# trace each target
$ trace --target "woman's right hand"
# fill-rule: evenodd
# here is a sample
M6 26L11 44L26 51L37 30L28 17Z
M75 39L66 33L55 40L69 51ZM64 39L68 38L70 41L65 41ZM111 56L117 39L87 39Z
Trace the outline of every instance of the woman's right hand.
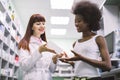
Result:
M65 63L67 63L71 65L72 65L73 68L74 66L74 62L72 61L67 61L68 58L60 58L59 60Z
M57 54L53 56L52 59L54 64L56 64L59 57L60 58L64 55L60 54Z
M66 60L70 58L60 58L59 60L63 62L68 63L70 61Z
M55 50L51 49L47 47L47 44L44 44L39 47L39 51L40 53L44 52L48 52L46 51L56 54Z

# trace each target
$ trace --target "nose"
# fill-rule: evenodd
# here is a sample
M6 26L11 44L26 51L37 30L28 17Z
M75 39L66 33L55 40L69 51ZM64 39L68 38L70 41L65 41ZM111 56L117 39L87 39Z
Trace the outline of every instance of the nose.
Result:
M78 25L78 23L75 23L76 28Z
M45 25L41 24L40 26L41 28L45 28Z

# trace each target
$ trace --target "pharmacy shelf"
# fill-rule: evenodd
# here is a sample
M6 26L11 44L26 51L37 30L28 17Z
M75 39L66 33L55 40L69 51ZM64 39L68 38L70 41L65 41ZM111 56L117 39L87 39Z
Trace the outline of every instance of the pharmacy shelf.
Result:
M18 43L20 40L21 36L18 29L19 29L18 26L17 24L16 26L14 19L12 18L13 16L12 14L11 14L12 10L9 10L10 5L10 0L0 0L0 80L18 80L19 65L18 62L19 57L18 50ZM7 6L8 4L9 6ZM11 15L12 15L12 16L11 18Z

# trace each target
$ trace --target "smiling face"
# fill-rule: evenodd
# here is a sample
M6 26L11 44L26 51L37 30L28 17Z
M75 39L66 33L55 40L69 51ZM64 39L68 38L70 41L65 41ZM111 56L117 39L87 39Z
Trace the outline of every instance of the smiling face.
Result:
M78 32L84 32L88 30L89 30L88 24L84 21L83 17L79 15L75 15L75 25Z
M32 29L33 31L33 35L37 37L41 37L39 36L42 35L45 31L45 22L35 22L33 25Z

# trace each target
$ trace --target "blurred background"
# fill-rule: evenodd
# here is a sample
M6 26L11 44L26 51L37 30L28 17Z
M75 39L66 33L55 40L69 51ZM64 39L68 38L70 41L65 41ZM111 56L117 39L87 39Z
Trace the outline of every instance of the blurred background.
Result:
M32 14L34 14L38 13L44 15L46 19L46 34L48 41L52 41L53 43L64 51L66 52L69 57L73 56L73 55L70 51L75 40L81 38L81 33L77 33L74 22L74 16L71 11L72 5L77 2L83 0L0 0L0 53L1 51L0 58L0 80L22 80L22 72L20 71L18 61L19 55L16 48L20 39L24 36L28 22L29 19ZM120 74L120 73L119 73L115 71L120 71L119 69L120 65L120 19L120 0L88 0L90 1L97 4L103 15L100 22L101 26L101 28L99 31L95 32L104 36L107 42L108 47L111 58L111 60L114 64L113 63L113 68L118 69L111 73L113 77L114 75L116 79L116 80L120 80L119 76ZM54 74L53 75L54 80L71 80L73 75L74 70L69 64L65 64L60 62ZM2 53L11 53L5 55ZM107 73L102 75L104 76L108 75ZM8 69L10 70L5 70ZM10 76L5 76L8 75Z

